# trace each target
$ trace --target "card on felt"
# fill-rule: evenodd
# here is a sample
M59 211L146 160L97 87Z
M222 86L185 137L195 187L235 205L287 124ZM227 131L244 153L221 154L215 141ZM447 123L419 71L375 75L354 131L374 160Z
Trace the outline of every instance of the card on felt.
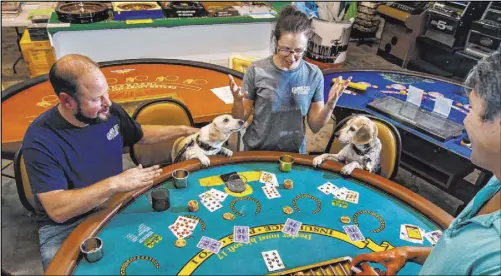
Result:
M174 223L174 225L178 225L182 227L184 227L191 231L193 231L197 225L198 224L198 220L189 218L182 216L178 216L178 217Z
M359 197L359 193L355 191L347 190L345 195L345 199L343 200L356 204L358 204Z
M284 264L277 250L272 250L270 251L265 251L261 253L267 267L269 271L274 271L278 270L283 269L285 268Z
M442 231L438 230L434 231L425 233L424 237L433 245L434 245L438 242L442 235Z
M319 190L325 194L327 194L327 195L332 193L338 189L339 188L330 182L327 182L322 185L318 187Z
M346 225L348 226L343 226L343 228L345 232L348 236L351 241L364 241L365 239L365 238L359 229L357 225Z
M220 242L214 239L204 236L203 236L197 245L198 248L210 251L211 252L217 254L219 251L222 245L222 242Z
M421 229L417 226L408 224L402 224L400 230L400 238L407 241L414 243L418 243L422 244L423 242L423 234L424 230Z
M179 225L173 224L168 227L175 236L179 239L184 238L192 234L194 232L192 231L187 228Z
M234 230L233 239L234 242L249 243L250 239L249 231L249 227L247 226L234 226Z
M281 197L281 196L276 187L272 186L264 186L262 187L263 191L268 199L278 198Z
M333 194L337 199L345 201L344 200L346 199L347 191L348 191L345 187L341 187L343 188L338 189L333 192Z
M279 186L278 181L275 174L269 172L263 171L262 170L261 176L259 182L263 183L267 185L275 186Z
M223 202L226 198L228 195L227 193L220 191L216 189L212 188L209 192L211 193L213 197L215 197L218 201Z
M209 191L211 190L207 191L203 193L202 192L199 196L199 198L203 200L203 199L207 199L214 198L214 197L211 191Z
M207 199L202 199L201 201L204 206L211 212L212 212L219 209L223 207L223 205L216 199L212 197L211 197Z
M288 234L294 236L298 235L298 233L302 225L302 223L298 221L288 218L286 221L282 230L283 233Z

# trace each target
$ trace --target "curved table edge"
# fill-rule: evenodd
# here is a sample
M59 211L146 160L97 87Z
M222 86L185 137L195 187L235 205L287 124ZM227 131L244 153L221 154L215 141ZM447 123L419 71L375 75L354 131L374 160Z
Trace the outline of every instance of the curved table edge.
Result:
M79 246L86 238L93 236L101 230L121 209L152 188L152 186L137 190L120 194L114 196L97 212L91 215L80 224L68 237L63 243L45 272L45 275L69 275L74 271L80 255ZM375 188L393 196L414 208L437 224L443 229L447 228L452 221L453 217L440 208L421 196L396 183L378 175L372 174L362 170L357 169L352 173L351 177L369 184ZM246 162L278 162L278 158L283 154L291 154L295 159L294 163L308 166L312 166L313 156L303 155L294 153L259 151L251 151L249 152L240 152L236 153L230 158L219 156L210 156L211 167ZM168 166L163 168L161 175L154 182L153 187L171 178L171 175L174 170L182 168L191 172L203 169L198 160L189 160ZM335 172L339 172L343 164L332 161L325 161L319 168Z

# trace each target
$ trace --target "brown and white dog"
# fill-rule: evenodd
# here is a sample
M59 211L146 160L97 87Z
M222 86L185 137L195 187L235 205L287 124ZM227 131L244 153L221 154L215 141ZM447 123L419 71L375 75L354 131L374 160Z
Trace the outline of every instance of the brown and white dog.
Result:
M223 145L228 139L232 133L239 131L244 127L244 120L235 119L230 115L220 115L214 119L211 123L201 128L199 133L193 134L187 137L181 137L175 141L171 153L171 157L174 163L177 162L196 158L200 160L202 166L206 167L210 165L210 159L206 156L215 155L219 153L229 157L234 153L228 149L223 147Z
M314 166L318 166L325 160L333 160L346 163L341 169L341 173L347 175L351 174L353 170L357 168L366 170L373 173L378 173L380 170L380 156L382 148L382 145L378 137L378 129L375 123L365 116L358 115L351 118L341 130L337 134L339 143L348 143L338 154L323 154L314 158L313 163Z

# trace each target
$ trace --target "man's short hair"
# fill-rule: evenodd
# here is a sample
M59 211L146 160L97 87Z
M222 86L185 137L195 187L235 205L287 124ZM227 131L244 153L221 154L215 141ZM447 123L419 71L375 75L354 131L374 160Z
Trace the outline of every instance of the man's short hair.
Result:
M75 54L67 55L57 60L50 69L49 78L51 84L57 96L59 96L61 92L65 92L77 100L78 96L78 80L87 73L99 68L98 64L86 56Z
M470 71L465 81L465 85L475 90L476 94L482 99L484 108L481 118L484 121L492 121L501 115L501 48L495 52L479 61L477 65Z

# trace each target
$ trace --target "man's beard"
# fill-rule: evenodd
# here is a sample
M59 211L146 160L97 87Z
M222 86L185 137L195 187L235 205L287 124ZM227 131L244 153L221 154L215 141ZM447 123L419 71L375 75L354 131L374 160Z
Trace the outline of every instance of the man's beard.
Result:
M99 112L96 118L90 118L86 116L83 114L79 103L77 105L77 113L75 114L75 118L81 122L86 124L93 125L102 123L107 121L109 117L109 116L103 119L99 117Z

